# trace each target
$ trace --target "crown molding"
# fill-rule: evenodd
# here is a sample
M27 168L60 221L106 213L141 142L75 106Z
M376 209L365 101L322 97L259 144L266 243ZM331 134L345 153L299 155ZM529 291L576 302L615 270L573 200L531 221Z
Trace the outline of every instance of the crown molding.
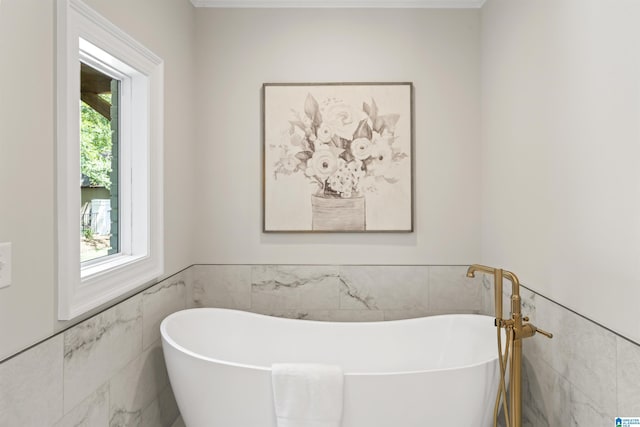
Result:
M209 8L413 8L418 9L429 8L462 9L466 8L473 9L477 9L482 7L486 0L190 0L195 7L202 8L206 7Z

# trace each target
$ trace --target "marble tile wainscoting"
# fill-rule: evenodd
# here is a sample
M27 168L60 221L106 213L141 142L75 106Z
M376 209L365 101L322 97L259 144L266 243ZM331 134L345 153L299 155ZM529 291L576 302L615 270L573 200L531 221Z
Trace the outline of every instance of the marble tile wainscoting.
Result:
M552 340L539 336L535 336L523 342L523 413L528 427L565 426L595 427L614 425L614 417L640 417L640 346L581 316L543 297L525 289L521 293L524 301L523 314L530 317L532 323L555 334Z
M0 364L0 427L73 427L77 426L104 427L138 426L143 427L169 427L178 422L178 409L169 382L161 347L159 324L167 314L186 308L187 271L183 271L33 347Z
M304 319L347 321L390 320L448 313L481 313L493 315L493 289L486 277L465 278L466 266L323 266L281 265L195 265L158 284L0 364L0 427L135 426L183 426L167 377L160 341L159 324L162 319L173 312L189 307L215 307L239 309L272 315ZM563 426L597 427L611 424L614 416L640 416L640 346L523 287L523 312L537 325L554 333L553 341L540 336L526 340L524 345L523 408L526 427Z
M487 311L488 301L480 279L465 278L466 266L335 266L331 265L315 266L287 265L194 265L191 270L192 283L188 300L192 307L213 307L238 309L276 316L312 320L347 321L376 321L409 318L448 313L479 313Z
M631 341L568 309L522 286L521 291L523 316L528 316L531 323L554 334L551 340L539 335L523 340L523 427L553 427L557 426L590 427L613 426L615 417L640 417L640 345ZM509 317L510 285L504 288L503 317ZM493 294L493 287L486 276L482 279L487 298ZM493 301L491 301L489 314L493 315Z

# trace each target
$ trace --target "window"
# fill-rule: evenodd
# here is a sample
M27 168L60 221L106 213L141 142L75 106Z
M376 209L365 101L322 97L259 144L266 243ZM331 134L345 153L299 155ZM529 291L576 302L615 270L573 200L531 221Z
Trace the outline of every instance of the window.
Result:
M80 184L81 200L80 262L84 265L94 260L119 253L119 219L118 208L120 202L118 189L119 179L119 110L121 86L126 77L110 71L106 65L89 56L80 59L80 166L81 180Z
M163 272L162 177L162 90L163 64L159 58L79 0L58 0L57 144L58 286L59 318L65 320L74 318L160 276Z

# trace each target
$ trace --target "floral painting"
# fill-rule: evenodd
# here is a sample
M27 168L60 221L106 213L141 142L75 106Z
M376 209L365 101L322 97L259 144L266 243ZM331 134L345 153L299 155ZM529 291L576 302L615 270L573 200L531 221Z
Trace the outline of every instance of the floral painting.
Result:
M353 83L349 84L264 84L263 130L264 134L264 231L326 231L330 232L385 231L413 231L412 198L412 83Z

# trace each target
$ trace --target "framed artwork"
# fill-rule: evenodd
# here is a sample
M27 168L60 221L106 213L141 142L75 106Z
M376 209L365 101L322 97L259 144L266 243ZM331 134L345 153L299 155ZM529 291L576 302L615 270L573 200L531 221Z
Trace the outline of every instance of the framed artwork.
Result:
M413 83L264 83L263 88L263 228L266 232L413 232L413 127L412 123Z

